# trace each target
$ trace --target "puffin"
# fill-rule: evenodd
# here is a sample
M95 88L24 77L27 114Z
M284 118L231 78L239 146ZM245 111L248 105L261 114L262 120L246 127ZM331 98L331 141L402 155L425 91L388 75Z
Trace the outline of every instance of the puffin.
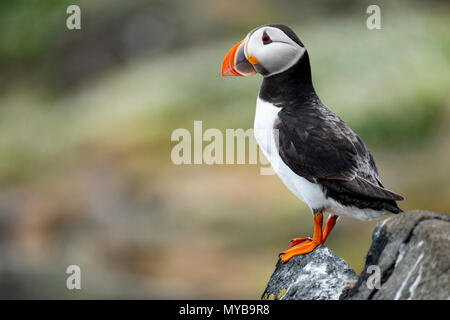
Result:
M295 256L307 254L325 242L340 216L347 216L366 221L376 219L386 214L403 212L396 203L404 198L385 188L382 183L372 154L359 136L345 122L322 103L313 86L309 55L304 45L290 27L280 24L268 24L256 28L249 32L245 38L230 49L223 60L221 72L223 76L235 76L248 77L258 73L263 77L257 99L254 123L254 133L257 143L276 173L288 189L309 207L313 216L314 228L313 236L292 239L288 250L280 253L280 262L285 263ZM323 214L329 215L323 230Z

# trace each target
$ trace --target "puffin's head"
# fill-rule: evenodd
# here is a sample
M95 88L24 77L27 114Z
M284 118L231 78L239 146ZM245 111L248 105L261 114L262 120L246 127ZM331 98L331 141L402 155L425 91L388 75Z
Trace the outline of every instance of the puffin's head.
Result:
M293 31L288 27L284 25L265 25L252 30L243 40L238 43L229 51L224 60L222 66L222 76L251 76L257 72L266 77L272 75L283 72L291 67L301 59L306 50L302 43Z

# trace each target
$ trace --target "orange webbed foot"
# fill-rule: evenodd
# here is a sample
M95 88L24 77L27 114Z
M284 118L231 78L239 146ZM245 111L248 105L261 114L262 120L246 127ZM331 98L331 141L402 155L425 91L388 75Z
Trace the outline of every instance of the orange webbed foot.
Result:
M306 239L301 243L292 247L286 251L280 254L280 258L282 263L285 263L295 256L300 255L306 254L312 252L315 248L321 244L321 242L319 242L312 240Z
M285 263L295 256L309 253L315 249L315 248L322 243L322 236L323 216L322 212L314 215L313 220L314 218L314 234L312 239L306 238L302 238L294 239L291 244L290 248L286 251L280 254L281 263Z
M297 238L290 240L290 244L289 248L291 248L308 240L312 241L312 238L308 237L305 237L301 238Z
M279 254L282 263L285 263L295 256L300 255L306 254L311 252L318 246L325 243L328 236L335 225L338 218L339 217L332 215L328 218L324 232L322 232L323 220L323 215L321 212L314 215L314 234L312 239L307 237L293 239L288 250Z

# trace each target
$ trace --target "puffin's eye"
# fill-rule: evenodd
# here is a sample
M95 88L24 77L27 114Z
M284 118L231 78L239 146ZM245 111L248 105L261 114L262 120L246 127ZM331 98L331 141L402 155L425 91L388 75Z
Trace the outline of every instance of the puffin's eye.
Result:
M272 41L270 37L265 30L262 36L262 41L264 45L270 44Z

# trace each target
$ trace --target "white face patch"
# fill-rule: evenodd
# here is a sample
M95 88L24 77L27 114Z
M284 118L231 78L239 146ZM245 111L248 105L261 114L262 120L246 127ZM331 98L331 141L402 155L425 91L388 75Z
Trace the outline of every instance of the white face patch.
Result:
M306 50L295 42L281 30L273 27L266 26L258 29L251 34L248 40L246 50L247 57L251 55L258 59L258 64L262 66L268 72L267 76L273 75L285 71L295 64L303 55ZM266 35L270 37L271 42L265 44L263 40L263 35Z

